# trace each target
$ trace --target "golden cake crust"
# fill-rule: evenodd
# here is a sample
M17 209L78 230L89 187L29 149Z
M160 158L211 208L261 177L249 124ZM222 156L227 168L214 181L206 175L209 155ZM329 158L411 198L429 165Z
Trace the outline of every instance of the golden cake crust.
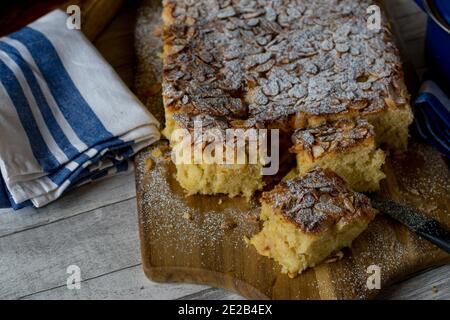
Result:
M375 216L376 212L370 205L370 201L365 195L351 191L347 188L344 180L331 171L318 168L305 174L304 176L281 182L272 191L263 193L262 201L270 206L274 210L283 216L285 220L289 222L303 232L317 234L326 233L329 228L339 222L343 223L355 219L360 219L368 221L372 220Z
M366 8L374 2L370 0L345 0L337 1L321 0L281 1L275 5L273 1L250 2L238 0L218 2L210 1L164 0L165 28L163 34L165 46L163 81L163 94L166 107L172 112L186 114L188 119L199 114L208 115L226 122L230 127L241 126L268 126L279 121L285 121L296 113L295 127L304 127L304 120L316 117L334 118L374 114L408 103L398 52L385 23L378 32L367 29Z

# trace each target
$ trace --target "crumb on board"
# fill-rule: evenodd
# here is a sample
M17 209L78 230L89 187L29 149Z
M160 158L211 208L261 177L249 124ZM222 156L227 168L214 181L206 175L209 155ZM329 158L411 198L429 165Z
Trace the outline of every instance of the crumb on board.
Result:
M169 149L170 148L166 145L160 145L158 146L152 150L151 155L156 158L159 158L162 157Z
M156 27L154 31L154 35L157 37L161 37L161 36L163 33L163 27L161 26L157 26L159 27Z
M340 251L336 252L337 253L331 255L326 261L325 259L325 263L332 263L340 260L344 257L344 253L341 251Z
M234 229L237 225L237 224L234 220L229 218L225 218L223 222L222 223L221 228L224 230L230 230Z
M153 164L154 164L153 160L151 158L147 158L145 161L145 171L148 172L153 168Z
M248 222L253 223L258 223L259 221L259 216L257 214L253 214L252 213L245 215L245 218Z
M191 220L193 219L191 214L189 212L185 212L184 214L183 212L183 218L187 220Z
M153 149L151 153L151 154L153 157L158 158L162 156L162 152L160 148L158 146L157 148Z
M412 194L419 196L420 194L420 193L417 189L413 188L408 188L408 191Z
M438 289L437 286L433 286L432 288L432 292L435 294L438 293Z

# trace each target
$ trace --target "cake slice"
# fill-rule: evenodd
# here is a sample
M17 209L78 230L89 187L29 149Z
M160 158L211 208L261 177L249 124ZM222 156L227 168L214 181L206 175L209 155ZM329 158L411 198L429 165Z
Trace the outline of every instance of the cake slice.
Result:
M247 139L228 139L228 144L223 141L227 136L226 130L228 127L225 121L206 115L195 116L190 119L181 115L173 116L177 121L177 127L169 140L172 148L172 159L176 166L176 179L185 190L187 195L198 194L226 194L230 197L241 196L250 198L256 190L260 190L264 185L263 177L261 173L264 162L258 157L251 159L246 151L250 145L255 146L254 137L250 135ZM194 125L198 122L202 124L201 130ZM243 158L238 162L238 154L239 150Z
M373 127L367 120L361 119L343 119L311 129L297 129L292 136L293 146L290 151L296 153L298 174L302 175L309 171L314 167L328 168L332 170L346 181L353 190L358 191L374 191L379 189L379 183L385 176L381 169L385 159L385 155L382 150L376 149L375 142L375 135Z
M250 239L250 243L254 245L259 254L272 258L282 266L282 272L294 277L306 269L317 265L334 252L348 245L366 229L369 223L376 216L376 211L371 207L369 199L362 194L354 192L347 188L344 180L329 170L316 169L307 173L303 176L282 182L269 192L263 193L261 217L264 222L262 231Z

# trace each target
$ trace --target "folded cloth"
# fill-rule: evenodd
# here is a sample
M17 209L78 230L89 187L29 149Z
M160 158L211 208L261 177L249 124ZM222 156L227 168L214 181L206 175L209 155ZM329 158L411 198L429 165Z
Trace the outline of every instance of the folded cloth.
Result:
M0 206L18 208L31 205L41 207L57 199L66 190L87 182L127 170L129 166L129 159L137 152L159 139L158 122L129 90L114 71L81 32L66 28L67 14L58 10L50 13L18 31L0 39Z
M450 158L450 100L444 91L440 88L436 82L431 79L428 74L421 87L418 95L414 102L414 114L415 118L414 127L416 134L429 144L433 146L439 151L447 157Z

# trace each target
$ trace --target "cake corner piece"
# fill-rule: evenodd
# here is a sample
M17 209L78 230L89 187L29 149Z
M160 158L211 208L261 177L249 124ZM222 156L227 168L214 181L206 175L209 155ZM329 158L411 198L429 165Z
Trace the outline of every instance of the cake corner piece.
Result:
M300 175L304 174L313 168L318 167L330 169L344 179L353 190L361 192L378 190L381 179L385 178L385 174L381 170L385 160L385 153L380 149L376 149L374 128L366 119L342 119L315 128L307 129L297 129L292 136L293 147L291 148L291 152L296 153L297 161L297 168Z
M369 199L362 194L351 191L342 179L330 170L314 169L304 175L282 182L271 191L263 194L262 201L261 218L264 222L262 230L248 241L256 248L259 254L272 258L282 266L282 273L286 273L290 277L294 277L301 273L308 268L316 266L334 252L351 245L352 241L362 233L377 213L371 206Z

